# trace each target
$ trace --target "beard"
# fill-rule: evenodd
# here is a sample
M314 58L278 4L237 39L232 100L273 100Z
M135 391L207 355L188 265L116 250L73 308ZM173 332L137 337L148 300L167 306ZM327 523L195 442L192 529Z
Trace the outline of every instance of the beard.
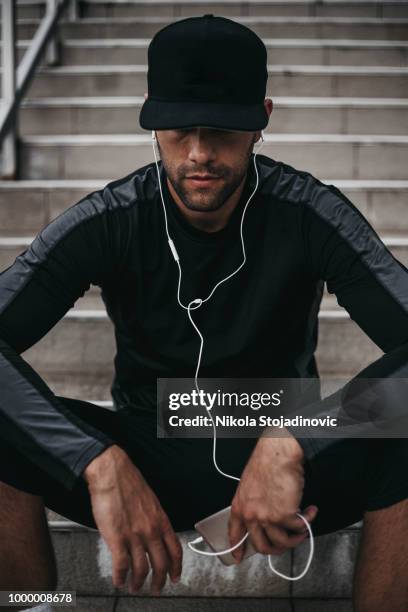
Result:
M164 156L159 144L158 145L162 161L167 177L173 188L185 206L188 210L199 212L213 212L221 208L230 197L238 188L246 176L250 159L253 149L253 142L250 146L236 167L231 168L223 164L218 164L217 166L209 165L191 168L186 164L179 165L176 167ZM190 187L186 177L194 173L201 174L208 174L216 176L220 179L210 186L196 187L197 188Z

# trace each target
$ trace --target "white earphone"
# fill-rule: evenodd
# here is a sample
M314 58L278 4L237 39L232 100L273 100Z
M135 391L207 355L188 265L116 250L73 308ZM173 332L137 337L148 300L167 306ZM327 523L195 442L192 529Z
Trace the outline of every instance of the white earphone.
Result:
M254 189L247 201L242 214L240 228L240 233L243 255L243 260L236 270L217 283L207 297L203 299L199 298L191 300L186 307L180 300L181 275L182 275L179 256L173 241L169 235L167 215L165 206L157 158L154 143L157 140L154 129L151 134L153 150L157 172L160 194L164 213L166 233L170 249L179 271L177 298L179 305L186 310L190 321L200 338L200 345L198 361L194 378L197 391L200 395L197 379L201 361L204 339L200 331L191 316L191 310L195 310L210 299L218 287L236 274L244 265L246 261L246 255L243 234L243 222L246 210L258 187L259 181L259 177L256 162L256 157L263 145L264 141L264 136L261 130L261 143L253 158L256 177L256 184ZM271 562L271 555L268 555L268 561L270 569L277 575L291 581L299 580L306 574L310 566L314 552L314 540L312 531L310 525L305 517L299 513L296 513L304 522L308 530L310 538L310 547L309 556L304 569L300 575L294 577L283 574L274 568ZM188 543L190 549L199 554L210 556L216 556L223 554L230 553L241 545L249 535L247 531L245 535L237 544L232 547L225 550L214 552L210 552L199 550L193 545L203 541L202 536ZM229 474L222 471L219 467L216 460L216 426L210 410L204 403L207 414L210 416L213 428L213 451L212 456L214 465L216 469L221 475L239 482L240 478Z

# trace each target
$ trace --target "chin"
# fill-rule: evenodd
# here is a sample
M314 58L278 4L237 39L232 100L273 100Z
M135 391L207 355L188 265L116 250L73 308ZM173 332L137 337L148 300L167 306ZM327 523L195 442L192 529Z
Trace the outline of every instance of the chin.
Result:
M190 211L194 212L203 213L209 213L214 212L220 208L213 208L206 206L194 205L190 205L187 207Z
M218 209L217 202L213 200L209 201L201 197L195 198L188 194L184 194L184 197L181 198L185 207L191 211L206 212L210 212Z

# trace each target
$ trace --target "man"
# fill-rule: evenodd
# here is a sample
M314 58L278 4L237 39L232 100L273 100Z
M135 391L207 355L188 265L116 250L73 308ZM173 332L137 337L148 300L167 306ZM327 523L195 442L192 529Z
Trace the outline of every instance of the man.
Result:
M28 249L0 277L1 379L0 589L55 588L57 572L44 516L44 505L76 521L99 529L112 553L114 586L123 586L129 570L129 592L137 592L152 565L152 593L160 593L168 574L176 582L182 571L182 550L175 531L191 528L195 521L232 503L230 539L235 544L248 529L255 548L262 553L279 554L303 541L306 534L297 509L311 522L315 536L331 532L362 519L364 525L354 583L354 603L356 611L408 610L408 521L407 440L321 439L297 438L294 430L279 438L221 439L216 459L226 472L242 476L239 486L217 474L211 460L212 439L157 439L156 434L156 378L194 376L199 340L176 296L178 271L169 249L155 164L149 164L81 200L43 229ZM317 317L324 281L352 317L386 354L362 371L372 377L399 376L408 362L408 271L393 257L358 210L336 188L324 185L311 175L261 155L256 160L260 184L245 214L246 263L238 275L221 286L211 300L193 313L206 338L200 373L204 377L317 377L314 355L317 339ZM207 295L214 285L237 267L242 258L239 228L242 211L256 183L252 153L273 108L266 95L266 49L255 33L229 20L208 15L179 21L159 31L149 46L148 96L139 117L142 127L155 131L162 161L160 170L169 227L183 267L182 302ZM112 392L117 412L105 410L87 402L56 396L19 354L39 340L92 284L99 286L116 333L117 351Z

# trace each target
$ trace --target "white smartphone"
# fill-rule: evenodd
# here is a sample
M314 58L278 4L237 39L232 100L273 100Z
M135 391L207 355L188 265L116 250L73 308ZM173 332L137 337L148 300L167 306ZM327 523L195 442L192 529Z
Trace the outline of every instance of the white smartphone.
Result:
M231 548L231 544L228 535L228 523L231 510L231 505L195 523L195 528L209 546L215 552ZM254 548L248 536L244 542L245 550L242 560L258 552ZM223 564L228 565L236 564L232 552L217 556Z

